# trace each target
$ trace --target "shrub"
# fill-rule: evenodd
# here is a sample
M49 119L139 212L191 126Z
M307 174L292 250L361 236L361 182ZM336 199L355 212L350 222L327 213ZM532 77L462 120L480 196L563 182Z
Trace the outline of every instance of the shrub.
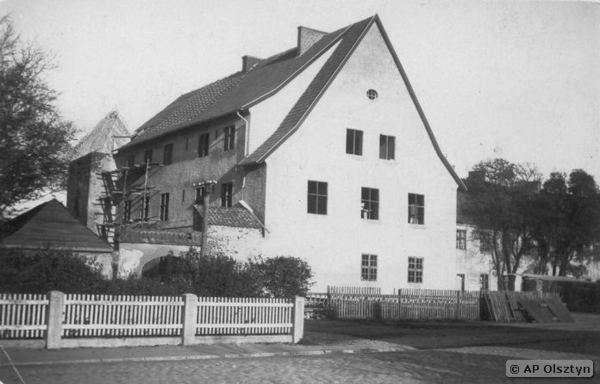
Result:
M52 290L57 290L67 293L95 293L105 281L100 264L93 259L76 255L70 250L40 249L33 251L25 251L21 249L14 248L10 249L0 249L0 291L15 293L45 293Z

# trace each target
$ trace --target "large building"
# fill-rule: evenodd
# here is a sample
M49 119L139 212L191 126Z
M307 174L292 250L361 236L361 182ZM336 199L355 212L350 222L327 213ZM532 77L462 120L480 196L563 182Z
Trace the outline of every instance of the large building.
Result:
M119 206L113 223L124 236L119 240L126 251L121 263L139 271L150 260L165 255L166 249L148 246L170 236L171 244L178 246L198 245L198 233L208 234L208 242L240 257L288 255L306 259L315 271L315 291L323 290L329 285L380 287L384 293L402 287L455 288L456 190L465 187L440 149L407 76L377 15L328 34L299 26L297 46L266 59L243 56L241 71L178 98L137 130L129 143L120 148L114 158L120 169L104 176L114 205ZM208 229L203 227L204 201L209 203ZM144 245L134 233L145 233Z

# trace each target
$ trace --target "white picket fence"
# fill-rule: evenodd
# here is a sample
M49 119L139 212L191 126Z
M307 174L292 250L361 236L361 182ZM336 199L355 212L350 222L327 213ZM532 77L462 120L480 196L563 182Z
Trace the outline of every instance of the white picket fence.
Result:
M47 348L58 348L66 346L112 346L110 339L120 339L120 345L153 345L152 340L160 344L182 343L187 344L202 343L208 340L218 342L220 337L229 337L228 342L240 342L244 337L255 342L281 341L298 342L303 332L303 313L304 299L198 297L189 294L174 297L88 295L53 292L45 295L0 294L0 340L45 339ZM138 344L130 340L139 340Z
M180 336L182 325L181 321L183 302L182 297L136 296L89 295L73 294L66 294L64 305L64 315L62 325L62 337L137 337L160 336Z
M49 302L46 295L40 294L14 294L0 293L0 339L42 339L46 330L46 309Z

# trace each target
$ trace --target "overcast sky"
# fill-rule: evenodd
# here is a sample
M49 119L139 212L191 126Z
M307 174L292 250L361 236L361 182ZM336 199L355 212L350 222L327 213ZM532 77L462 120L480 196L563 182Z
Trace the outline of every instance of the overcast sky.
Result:
M0 14L11 13L21 35L55 54L58 68L49 74L49 83L62 94L57 104L64 116L86 132L113 109L120 112L132 132L178 96L241 69L243 55L266 57L294 46L299 25L330 32L378 13L406 71L442 149L461 177L477 162L488 158L501 157L513 162L534 162L545 175L554 170L567 172L580 167L600 180L600 5L592 2L460 1L389 1L347 0L340 1L222 0L0 0Z

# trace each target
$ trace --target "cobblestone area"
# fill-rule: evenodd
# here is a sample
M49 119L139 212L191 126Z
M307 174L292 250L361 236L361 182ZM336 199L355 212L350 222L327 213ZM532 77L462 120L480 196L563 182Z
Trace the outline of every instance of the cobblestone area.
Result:
M370 353L348 354L340 353L317 356L266 357L262 358L239 358L214 360L144 362L50 365L18 367L26 384L79 383L101 384L110 383L122 384L187 383L393 383L505 383L509 381L505 375L506 359L518 357L508 353L517 352L505 348L494 353L482 347L478 349L473 347L454 350L414 351L382 353ZM22 384L10 367L0 367L0 380L5 384ZM517 358L554 358L558 357L533 351L530 355ZM570 382L580 383L594 382L587 379L577 379ZM519 378L519 383L536 382Z

